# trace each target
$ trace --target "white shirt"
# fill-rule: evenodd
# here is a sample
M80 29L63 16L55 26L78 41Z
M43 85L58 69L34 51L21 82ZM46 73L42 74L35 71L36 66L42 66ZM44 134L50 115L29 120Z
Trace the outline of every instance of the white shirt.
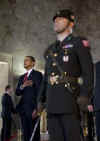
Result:
M31 72L32 72L33 68L27 71L28 74L27 75L28 78Z

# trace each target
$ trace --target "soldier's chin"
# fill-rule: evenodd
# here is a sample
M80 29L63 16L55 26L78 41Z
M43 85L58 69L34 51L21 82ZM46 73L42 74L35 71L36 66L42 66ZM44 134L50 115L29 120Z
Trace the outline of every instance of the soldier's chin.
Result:
M64 32L58 31L55 33L60 34Z
M59 34L63 33L65 30L64 29L62 30L55 30L56 33Z

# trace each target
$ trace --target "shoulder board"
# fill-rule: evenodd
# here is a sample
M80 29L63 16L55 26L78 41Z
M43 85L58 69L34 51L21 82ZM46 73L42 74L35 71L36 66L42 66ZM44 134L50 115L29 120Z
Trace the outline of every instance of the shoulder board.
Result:
M81 47L90 48L89 42L87 38L83 37L75 37L77 44L81 45Z

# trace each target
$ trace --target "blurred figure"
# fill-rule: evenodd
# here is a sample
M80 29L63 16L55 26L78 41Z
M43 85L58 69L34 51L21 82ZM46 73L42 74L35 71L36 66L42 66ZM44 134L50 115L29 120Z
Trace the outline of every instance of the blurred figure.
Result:
M9 85L8 84L5 88L5 93L3 94L2 101L2 115L1 113L3 122L2 126L1 137L1 141L10 141L11 133L12 118L12 114L15 114L16 112L16 110L15 110L11 96L13 91L12 87Z
M96 73L96 77L95 90L94 103L94 105L96 113L96 130L97 136L97 140L100 141L100 62L97 62L95 65Z

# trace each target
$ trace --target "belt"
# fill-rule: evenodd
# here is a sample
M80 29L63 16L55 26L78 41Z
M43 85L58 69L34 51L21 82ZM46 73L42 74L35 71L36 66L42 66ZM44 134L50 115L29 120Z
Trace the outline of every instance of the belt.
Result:
M51 81L51 79L49 79L53 76L49 76L48 81L49 84L52 85L64 84L68 83L66 84L70 83L68 84L78 84L78 78L76 77L65 77L67 76L63 77L58 75L56 75L52 77L55 77L55 81Z

